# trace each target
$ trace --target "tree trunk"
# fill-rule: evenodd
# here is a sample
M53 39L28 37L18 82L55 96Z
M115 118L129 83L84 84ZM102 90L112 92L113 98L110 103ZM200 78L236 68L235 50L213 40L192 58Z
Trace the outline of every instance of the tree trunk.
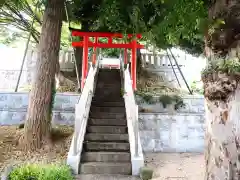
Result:
M204 84L204 92L206 107L206 137L205 164L206 168L205 173L205 180L240 180L240 98L240 88L239 81L240 79L239 74L234 73L224 73L217 70L208 70L201 76ZM240 21L239 16L240 6L240 2L236 0L230 1L221 0L217 1L213 1L209 9L209 19L219 18L224 19L225 23L215 30L213 34L208 34L206 37L206 55L210 56L208 60L209 65L211 65L213 60L216 61L220 61L219 55L221 58L228 57L230 53L232 58L236 58L239 52L234 55L230 52L237 48L238 41L236 37L239 33ZM231 58L227 58L223 61L226 62Z
M139 48L137 50L137 74L140 74L142 71L142 63L141 52Z
M207 147L205 153L205 162L206 166L205 179L208 180L238 180L240 167L239 166L240 161L239 157L240 137L239 131L240 127L240 115L239 117L240 109L240 87L237 83L235 78L226 74L218 73L211 76L215 77L215 81L211 81L212 78L202 78L205 85L206 111L206 143Z
M77 68L75 68L75 71L78 70L79 77L80 83L81 83L82 75L82 65L83 51L83 47L78 47L76 48L75 49L75 56L76 62L75 66L77 66ZM85 32L89 32L89 26L88 22L82 22L81 27L81 31ZM80 85L79 83L78 91L80 92L81 90L81 84Z
M77 68L75 68L75 71L79 71L77 72L76 73L76 77L78 72L79 75L79 81L81 82L78 82L78 89L79 93L81 90L81 86L80 88L81 84L82 70L82 62L83 52L83 48L81 47L76 47L75 50L75 56L76 62L75 66L77 66Z
M48 0L44 15L40 41L38 48L38 58L36 66L36 72L33 84L33 88L30 94L28 110L27 117L25 125L25 131L24 138L26 147L31 150L34 150L41 147L43 143L48 141L50 136L51 124L51 117L52 95L52 89L55 84L55 79L56 67L59 59L60 39L61 34L62 20L64 9L64 0Z

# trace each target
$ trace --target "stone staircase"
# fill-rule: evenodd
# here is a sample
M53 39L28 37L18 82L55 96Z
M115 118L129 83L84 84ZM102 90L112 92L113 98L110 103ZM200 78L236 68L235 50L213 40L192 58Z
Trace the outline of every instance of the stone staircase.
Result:
M92 102L85 137L82 154L80 168L80 172L81 176L92 174L101 174L124 175L132 175L131 160L130 149L126 117L125 113L125 109L124 100L121 93L121 84L120 71L116 69L108 70L110 69L100 69L99 72L95 93Z

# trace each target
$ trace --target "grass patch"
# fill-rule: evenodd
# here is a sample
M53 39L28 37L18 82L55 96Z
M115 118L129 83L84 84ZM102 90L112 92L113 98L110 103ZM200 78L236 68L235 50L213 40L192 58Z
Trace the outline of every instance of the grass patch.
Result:
M70 169L69 166L63 165L52 165L54 164L49 165L29 164L28 165L24 165L16 168L11 172L9 176L9 180L73 180L74 178Z

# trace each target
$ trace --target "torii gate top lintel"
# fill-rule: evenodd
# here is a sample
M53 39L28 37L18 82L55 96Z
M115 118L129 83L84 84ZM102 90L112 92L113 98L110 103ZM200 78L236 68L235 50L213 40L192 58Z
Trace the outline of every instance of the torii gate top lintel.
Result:
M124 38L124 35L120 33L112 33L94 32L86 32L76 31L72 31L72 36L77 36L82 37L88 39L88 47L105 48L129 48L129 49L133 48L133 44L134 44L136 40L137 47L135 48L141 48L145 47L137 43L137 40L142 38L142 35L140 34L136 34L136 39L134 39L130 42L132 43L113 43L113 38ZM84 39L83 41L77 42L72 42L72 45L75 47L83 47L83 45ZM108 42L106 43L104 43L98 42L98 38L108 38ZM128 34L127 36L129 39L135 36L132 34ZM95 38L95 42L89 41L89 38L91 37Z
M124 36L123 34L119 33L113 33L107 32L109 33L103 32L88 32L78 31L74 30L76 31L72 31L72 36L80 36L84 37L82 36L95 37L108 37L123 38ZM136 37L139 39L143 38L142 37L142 35L140 34L136 34ZM127 36L130 38L134 36L134 34L128 34Z
M126 65L127 61L127 49L131 49L132 50L131 71L131 76L133 83L132 85L134 90L136 90L136 69L137 53L136 53L138 48L144 48L144 46L138 43L137 40L142 38L142 34L128 34L127 36L130 41L131 39L131 42L113 43L113 38L124 38L124 35L120 33L114 33L94 32L85 32L74 30L72 32L72 36L76 36L83 37L83 41L76 42L72 42L72 46L75 47L83 47L82 72L82 76L81 89L83 89L84 83L87 76L88 66L88 50L89 46L94 48L94 52L92 62L94 65L96 62L96 48L120 48L124 49L124 62ZM108 42L107 43L103 43L98 41L98 38L108 38ZM95 38L94 42L90 41L89 39L90 37Z

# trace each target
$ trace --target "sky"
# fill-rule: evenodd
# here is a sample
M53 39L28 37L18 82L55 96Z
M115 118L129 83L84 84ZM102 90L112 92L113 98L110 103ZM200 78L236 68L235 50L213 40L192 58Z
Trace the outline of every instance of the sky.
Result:
M0 70L20 70L24 50L24 46L23 48L11 48L1 44L0 45L1 63Z

